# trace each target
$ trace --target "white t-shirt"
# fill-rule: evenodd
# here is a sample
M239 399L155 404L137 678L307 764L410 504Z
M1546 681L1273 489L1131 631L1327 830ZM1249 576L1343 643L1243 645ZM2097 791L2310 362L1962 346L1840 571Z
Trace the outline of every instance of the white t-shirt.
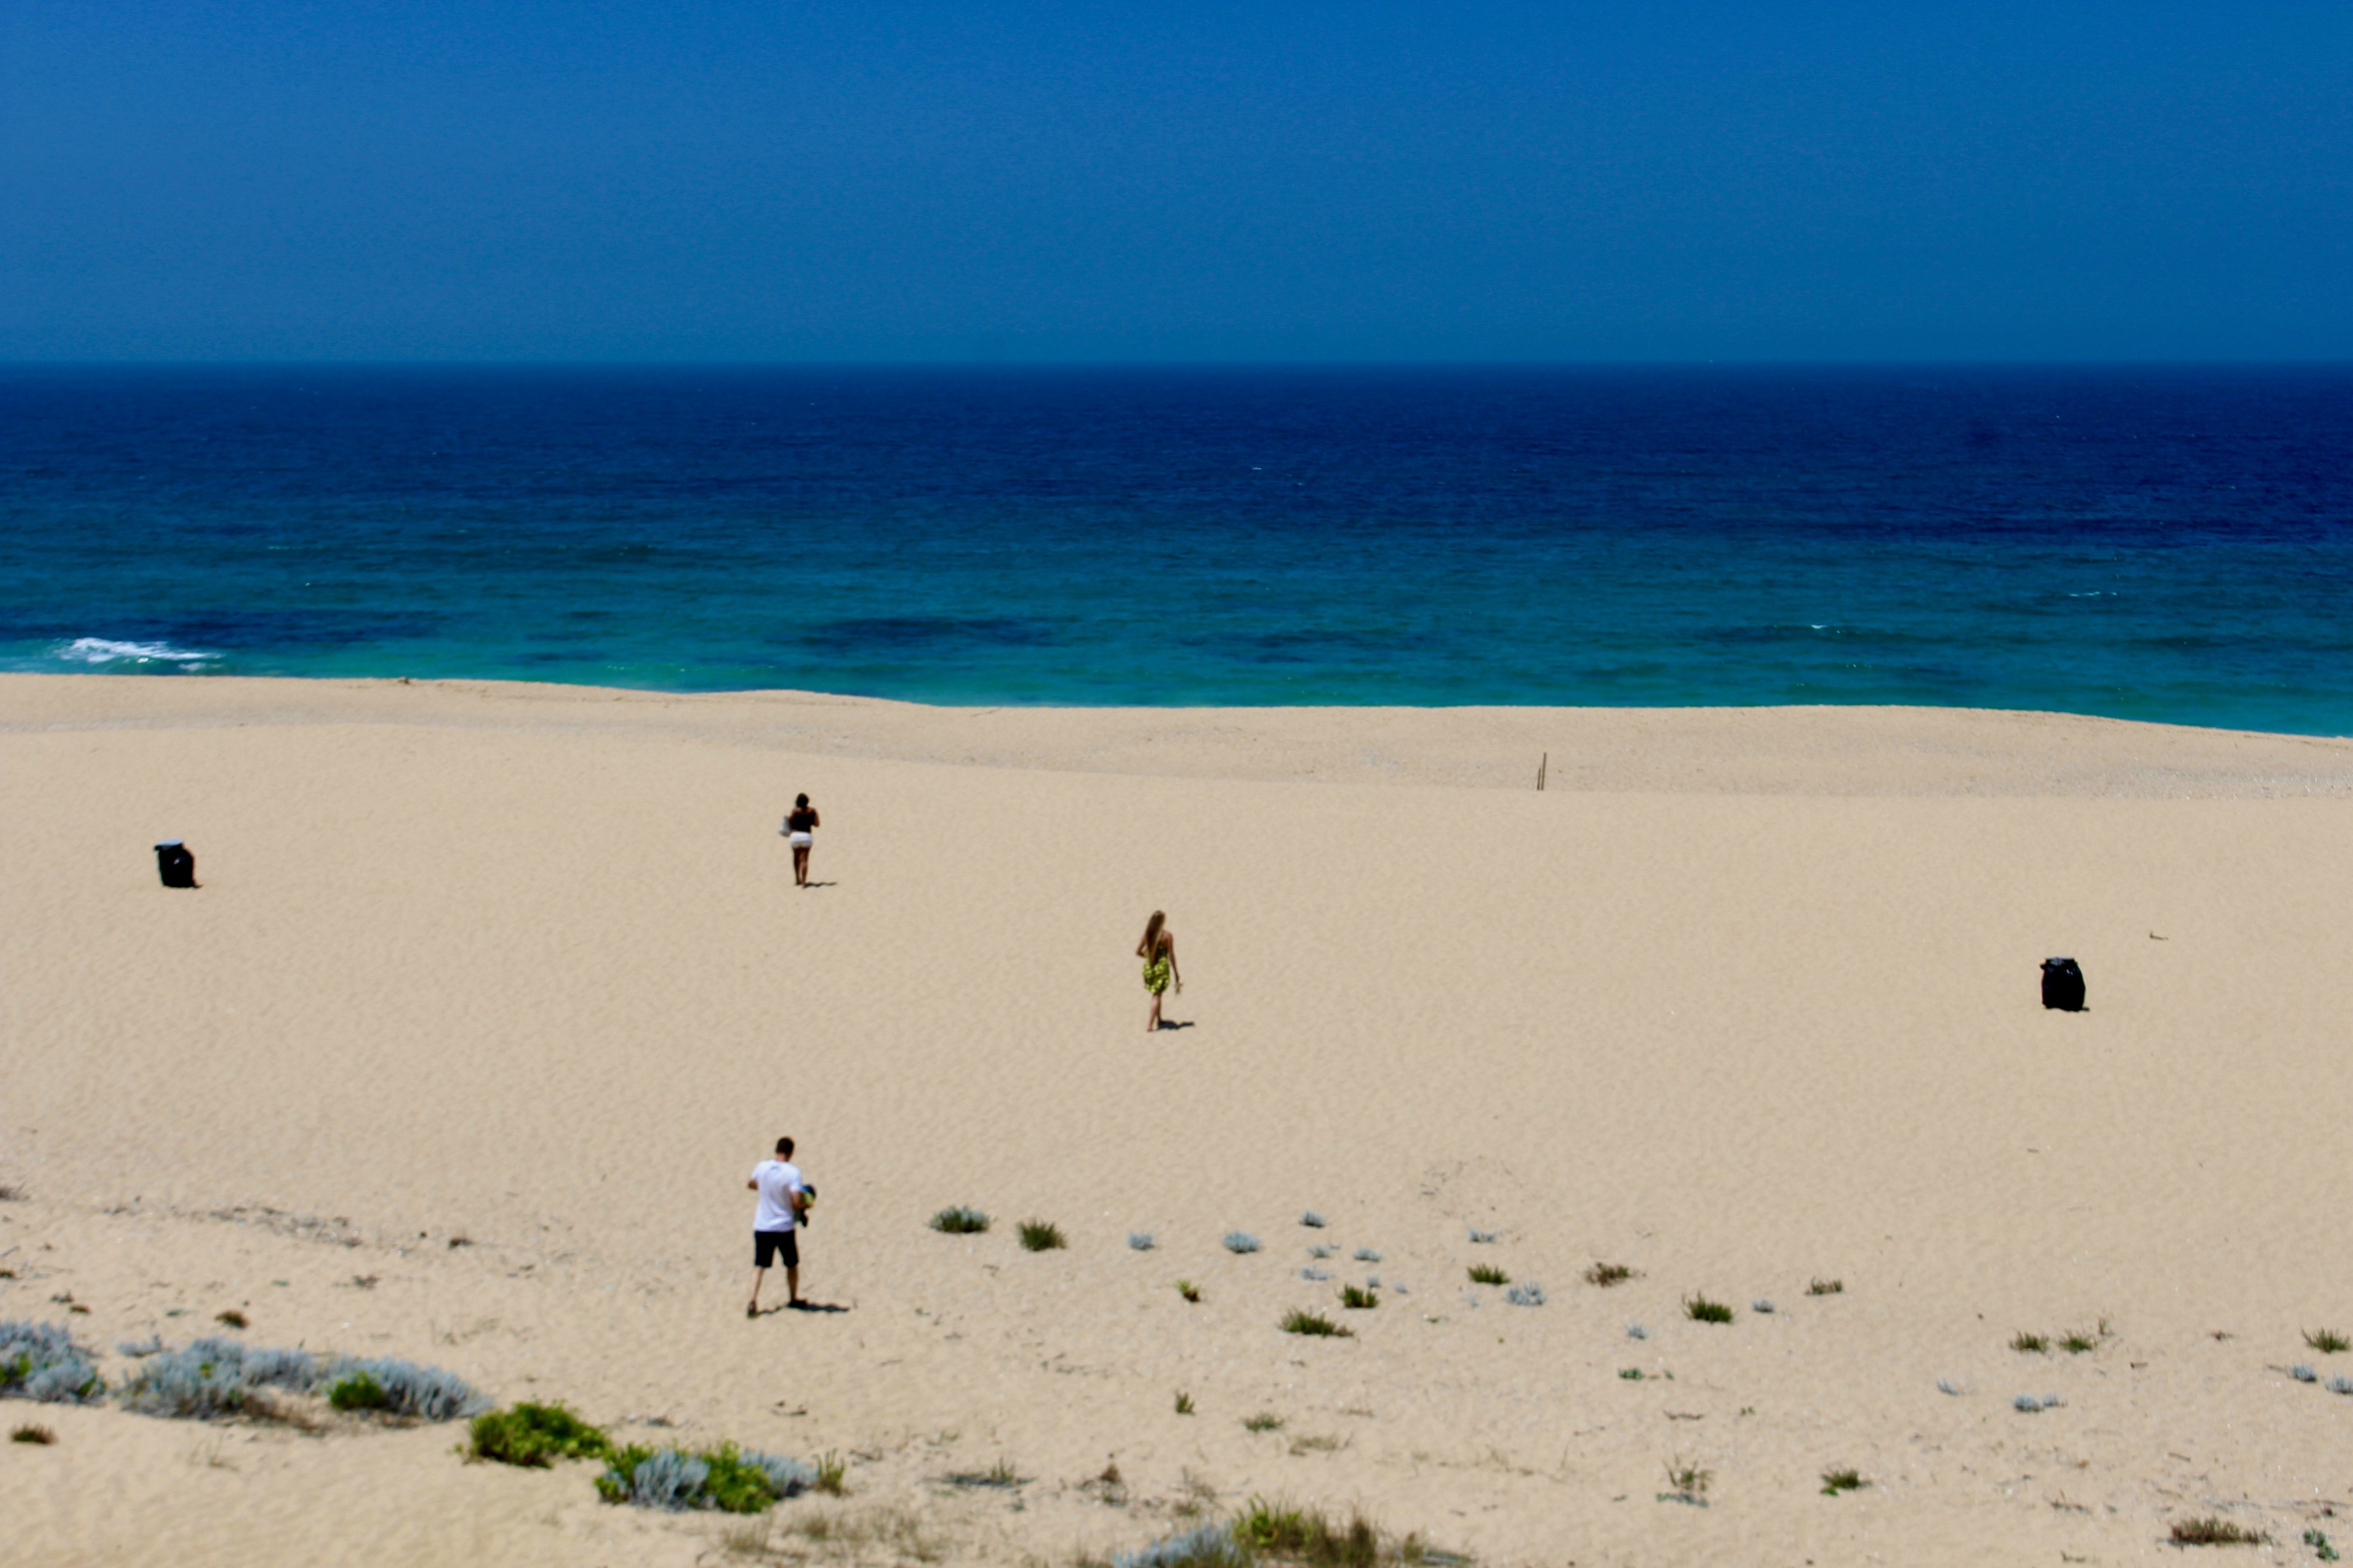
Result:
M796 1165L772 1158L756 1165L752 1177L759 1192L754 1229L759 1232L780 1232L795 1230L797 1225L789 1195L801 1190L804 1183Z

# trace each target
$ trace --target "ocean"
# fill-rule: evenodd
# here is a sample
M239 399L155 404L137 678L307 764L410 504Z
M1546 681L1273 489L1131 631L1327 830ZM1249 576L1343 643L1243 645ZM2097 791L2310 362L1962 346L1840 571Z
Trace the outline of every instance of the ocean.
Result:
M0 367L0 669L181 674L512 679L677 690L794 688L960 704L1923 704L2046 710L2282 731L2353 733L2353 368L1638 368L1041 369L1033 368Z

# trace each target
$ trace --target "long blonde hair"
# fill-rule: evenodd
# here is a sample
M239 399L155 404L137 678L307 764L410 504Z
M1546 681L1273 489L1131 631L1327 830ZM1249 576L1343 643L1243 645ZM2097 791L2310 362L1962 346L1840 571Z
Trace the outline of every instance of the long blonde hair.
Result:
M1164 910L1155 910L1150 917L1142 940L1137 950L1138 954L1148 961L1157 956L1160 945L1164 940L1164 929L1166 917Z

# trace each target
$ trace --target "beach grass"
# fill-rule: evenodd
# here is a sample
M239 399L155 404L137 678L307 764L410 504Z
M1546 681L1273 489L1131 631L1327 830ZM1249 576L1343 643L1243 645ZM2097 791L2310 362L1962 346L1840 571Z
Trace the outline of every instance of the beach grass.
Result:
M1175 1289L1183 1300L1189 1303L1199 1303L1202 1299L1202 1292L1198 1286L1188 1280L1180 1279L1176 1282Z
M1255 1434L1279 1430L1284 1426L1284 1418L1271 1412L1261 1411L1244 1419L1242 1423L1246 1430Z
M41 1446L54 1445L57 1440L54 1431L47 1426L33 1424L16 1426L10 1433L10 1441L14 1443Z
M1820 1476L1822 1495L1836 1496L1842 1492L1859 1489L1870 1484L1855 1468L1847 1468L1827 1470Z
M967 1205L955 1205L942 1209L934 1215L929 1223L931 1228L944 1234L965 1235L984 1233L990 1228L991 1219L987 1214Z
M1714 1300L1700 1293L1695 1293L1684 1299L1683 1303L1686 1317L1692 1321L1715 1324L1728 1324L1734 1321L1734 1310L1727 1304Z
M2027 1331L2021 1331L2015 1334L2010 1343L2010 1348L2021 1353L2044 1353L2049 1350L2049 1342L2045 1335Z
M1068 1246L1064 1235L1054 1223L1032 1219L1020 1222L1018 1227L1019 1241L1023 1249L1033 1252L1061 1249Z
M2184 1546L2256 1545L2268 1543L2269 1537L2264 1532L2250 1530L2215 1515L2174 1521L2170 1528L2169 1538L2173 1544Z
M1196 1413L1195 1404L1189 1393L1179 1390L1175 1396L1174 1411L1176 1415L1190 1416Z
M1845 1289L1842 1279L1816 1277L1810 1281L1806 1294L1812 1297L1820 1297L1842 1294Z
M1337 1324L1320 1314L1294 1309L1282 1319L1280 1326L1284 1332L1309 1337L1353 1337L1352 1331Z
M2326 1354L2339 1353L2353 1346L2353 1341L2334 1330L2323 1329L2306 1331L2303 1336L2305 1343L2310 1348Z
M1339 1294L1342 1306L1348 1310L1369 1310L1378 1307L1378 1296L1375 1291L1354 1285L1344 1285Z
M1627 1266L1597 1261L1584 1272L1583 1277L1587 1283L1600 1288L1609 1288L1636 1278L1636 1271Z
M1494 1286L1509 1285L1511 1277L1501 1268L1491 1265L1480 1264L1472 1266L1468 1269L1468 1277L1472 1283Z

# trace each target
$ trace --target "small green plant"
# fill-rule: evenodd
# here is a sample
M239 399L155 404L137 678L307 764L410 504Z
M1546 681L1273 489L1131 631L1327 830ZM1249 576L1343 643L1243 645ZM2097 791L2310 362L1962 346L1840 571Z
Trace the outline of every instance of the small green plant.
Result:
M1588 1283L1601 1288L1609 1288L1626 1281L1635 1277L1635 1271L1627 1266L1596 1261L1582 1276Z
M1018 1228L1020 1244L1025 1250L1035 1252L1065 1248L1067 1244L1063 1234L1055 1224L1035 1219L1020 1222Z
M1817 1277L1810 1280L1806 1292L1809 1296L1819 1297L1843 1293L1844 1288L1842 1279L1827 1279Z
M1630 1381L1642 1381L1646 1375L1640 1367L1629 1367L1620 1370L1618 1374L1620 1379Z
M2060 1338L2060 1347L2071 1354L2079 1354L2096 1350L2100 1342L2098 1335L2082 1331L2070 1331Z
M930 1226L934 1230L945 1234L965 1235L984 1233L989 1228L991 1221L987 1215L970 1206L957 1205L940 1210L931 1218Z
M1252 1555L1315 1565L1319 1568L1371 1568L1384 1561L1417 1561L1424 1556L1418 1542L1409 1539L1393 1552L1385 1552L1379 1532L1359 1513L1341 1523L1320 1513L1254 1496L1230 1526L1230 1540L1246 1558Z
M2319 1561L2333 1562L2339 1560L2339 1554L2330 1542L2324 1531L2315 1528L2306 1530L2303 1536L2303 1543L2315 1549L2316 1556Z
M550 1468L557 1458L611 1458L614 1451L607 1433L579 1418L565 1405L524 1402L509 1410L488 1412L472 1419L466 1452L474 1458L527 1468Z
M389 1402L386 1393L376 1378L366 1370L357 1370L347 1374L332 1384L328 1394L329 1404L336 1410L346 1412L383 1410Z
M2043 1353L2049 1350L2049 1342L2044 1335L2021 1330L2010 1342L2010 1348L2021 1353Z
M1271 1412L1262 1411L1245 1419L1242 1424L1248 1431L1256 1434L1281 1429L1284 1424L1283 1418Z
M1340 1292L1340 1298L1343 1308L1350 1310L1366 1310L1377 1308L1378 1304L1378 1295L1371 1289L1352 1285L1344 1285Z
M712 1510L733 1513L757 1513L807 1489L814 1477L809 1468L797 1461L756 1452L744 1452L732 1442L691 1453L672 1447L655 1449L635 1444L618 1451L595 1484L604 1501L675 1511L690 1509Z
M1008 1489L1027 1484L1028 1479L1019 1475L1017 1468L1008 1458L1000 1457L987 1471L952 1473L946 1479L951 1484L961 1487Z
M1703 1294L1696 1293L1683 1300L1684 1313L1691 1321L1717 1324L1728 1324L1734 1321L1734 1310L1726 1304L1710 1300Z
M1353 1337L1352 1331L1318 1314L1294 1309L1283 1318L1280 1326L1287 1333L1314 1337Z
M1507 1272L1492 1265L1482 1264L1470 1267L1467 1273L1472 1283L1494 1286L1507 1285L1511 1282Z
M2260 1531L2248 1530L2232 1521L2211 1516L2175 1522L2170 1528L2170 1539L2174 1544L2201 1546L2266 1543L2269 1536Z
M1694 1506L1705 1506L1705 1496L1713 1479L1713 1471L1699 1468L1679 1458L1667 1461L1666 1475L1671 1490L1659 1496L1661 1501L1676 1501Z
M1180 1279L1176 1284L1176 1289L1182 1299L1189 1303L1198 1303L1203 1298L1199 1288L1188 1280Z
M234 1309L223 1310L216 1315L216 1321L229 1328L241 1330L248 1327L248 1321L243 1311Z
M1179 1390L1175 1396L1175 1413L1180 1415L1191 1415L1195 1414L1195 1404L1189 1393Z
M815 1466L815 1477L811 1489L823 1494L837 1497L849 1496L846 1485L846 1461L836 1452L828 1450L818 1458Z
M1836 1496L1842 1492L1859 1489L1870 1484L1855 1469L1850 1468L1827 1470L1821 1476L1823 1495Z
M15 1426L10 1435L10 1440L15 1443L45 1446L53 1445L57 1440L54 1431L47 1426L30 1424Z
M2349 1341L2345 1335L2330 1330L2325 1329L2306 1332L2303 1337L2309 1347L2323 1353L2338 1353L2353 1347L2353 1341Z

